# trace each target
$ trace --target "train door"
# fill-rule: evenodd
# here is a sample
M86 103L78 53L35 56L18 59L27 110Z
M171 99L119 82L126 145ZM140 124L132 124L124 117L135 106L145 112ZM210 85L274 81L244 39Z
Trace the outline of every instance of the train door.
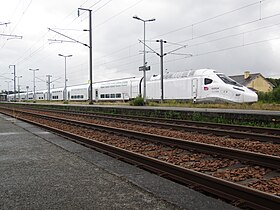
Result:
M191 86L192 92L192 97L194 104L196 102L198 87L198 79L196 78L197 79L192 79L192 88Z
M141 88L139 84L139 81L132 80L130 85L130 93L129 98L132 99L130 98L134 98L138 96L139 96L140 93L139 90L140 92L139 88Z

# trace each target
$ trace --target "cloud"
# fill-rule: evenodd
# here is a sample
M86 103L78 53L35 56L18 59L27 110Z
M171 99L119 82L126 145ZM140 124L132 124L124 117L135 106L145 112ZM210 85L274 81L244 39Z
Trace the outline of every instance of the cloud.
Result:
M160 51L159 43L153 41L157 39L163 39L170 42L164 45L164 51L168 52L180 46L169 43L176 43L189 46L176 52L182 54L193 54L192 58L181 55L165 55L164 60L164 69L171 72L202 68L215 68L229 75L239 74L248 69L252 72L259 72L266 76L275 75L279 70L279 63L280 39L276 39L279 35L279 25L272 27L267 26L280 23L280 16L277 15L280 8L280 3L276 0L259 1L251 0L245 2L241 0L194 0L189 1L181 0L132 0L103 0L91 8L93 12L93 45L94 81L100 80L143 75L138 70L139 66L143 65L143 46L138 40L143 38L143 23L132 18L134 14L144 19L156 18L157 21L146 23L146 34L147 44L156 51ZM28 68L39 68L38 77L42 80L46 80L46 75L51 74L53 79L57 79L56 86L63 86L64 70L64 62L62 58L57 56L58 53L74 55L67 62L68 85L73 85L87 82L89 77L89 59L88 48L80 44L71 43L51 44L47 39L66 39L46 29L50 27L55 28L59 31L84 43L89 43L88 31L81 31L88 28L88 13L86 12L77 18L77 7L88 8L98 2L91 0L75 0L71 1L61 0L14 1L5 2L5 7L0 8L0 22L11 21L10 26L0 26L0 33L23 35L23 40L7 40L0 36L0 73L12 77L8 65L17 64L17 74L23 76L22 83L23 87L27 85L32 86L31 79L32 75ZM147 75L159 74L160 68L158 55L151 53L147 53L147 61L151 68ZM38 81L38 88L45 89L46 83ZM0 79L1 88L6 87L4 79ZM76 30L59 30L68 28Z

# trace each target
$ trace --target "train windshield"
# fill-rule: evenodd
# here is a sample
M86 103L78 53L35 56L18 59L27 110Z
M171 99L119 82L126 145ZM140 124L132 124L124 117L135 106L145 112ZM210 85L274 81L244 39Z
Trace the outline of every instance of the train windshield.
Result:
M235 81L228 77L223 74L217 74L217 75L221 80L227 84L234 85L240 87L242 87L242 85L241 85Z

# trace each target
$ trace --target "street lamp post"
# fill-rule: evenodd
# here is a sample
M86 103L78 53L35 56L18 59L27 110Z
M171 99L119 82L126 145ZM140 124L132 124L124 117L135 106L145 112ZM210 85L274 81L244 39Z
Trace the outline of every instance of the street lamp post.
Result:
M64 57L65 61L65 79L64 94L64 98L63 96L64 100L65 101L69 100L67 98L67 84L66 69L66 58L68 57L72 57L72 55L66 55L58 54L58 56L60 56Z
M21 76L16 76L16 77L18 81L17 80L18 84L18 97L19 99L18 100L20 101L20 88L19 79L23 77Z
M38 67L37 69L30 69L28 70L33 71L33 92L34 90L33 95L33 99L35 103L36 100L36 94L35 90L36 92L35 78L35 72L40 70L38 69Z
M144 103L146 103L146 69L147 71L146 66L146 52L145 48L146 50L145 37L146 35L145 34L146 28L145 30L146 26L146 22L149 22L157 20L155 18L151 19L144 20L140 18L137 16L133 16L133 18L141 21L144 23L144 41L143 39L144 44L142 45L144 45L143 49L144 47L143 63L143 68L144 86L143 95Z

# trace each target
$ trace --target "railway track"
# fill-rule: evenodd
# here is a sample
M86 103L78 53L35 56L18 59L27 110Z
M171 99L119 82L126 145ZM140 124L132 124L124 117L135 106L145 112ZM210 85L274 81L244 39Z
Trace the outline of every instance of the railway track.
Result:
M97 117L93 115L84 114L60 111L31 109L34 111L32 112L45 113L46 115L50 115L58 117L65 117L77 120L83 121L94 124L103 125L111 127L121 128L129 130L133 130L137 132L142 132L169 137L174 138L179 138L183 140L198 142L207 144L211 144L223 147L235 148L236 149L243 150L260 153L276 156L280 156L280 145L271 142L262 142L253 140L245 139L235 139L227 137L218 137L210 135L205 135L201 134L195 130L191 132L186 131L181 129L177 130L167 126L163 127L158 126L158 122L154 123L154 126L150 126L150 124L136 123L138 122L134 120L122 121L114 120L114 118L109 118L105 117L105 119ZM25 109L18 109L22 111L25 111Z
M278 157L214 146L210 145L184 141L178 139L165 137L110 127L106 126L96 125L86 122L58 117L43 115L32 113L16 112L14 109L9 115L16 116L20 119L30 121L35 124L42 125L46 128L67 136L89 146L96 148L102 151L137 164L175 180L187 184L194 184L199 186L204 191L232 200L237 200L245 205L258 209L273 209L279 205L279 197L272 194L263 192L250 188L249 186L259 182L258 186L261 187L261 181L264 182L267 180L261 179L252 183L248 182L246 186L227 181L222 179L223 173L227 173L233 167L236 171L241 166L235 167L239 164L247 164L248 170L265 170L279 169L280 159ZM119 139L127 138L137 140L140 145L146 142L141 149L129 140L125 144L108 142L108 140L115 137L106 136L103 141L95 140L104 134L113 133L113 136L123 136ZM177 154L184 153L183 158L191 160L186 169L186 163L180 162L182 157ZM202 159L203 163L211 164L203 169L201 162L197 162L195 158ZM279 176L268 179L277 182ZM193 153L192 149L207 154ZM257 164L259 166L250 166L246 162ZM99 133L90 138L91 132ZM8 114L9 111L2 109L3 113ZM234 159L233 160L223 159L225 157ZM216 155L222 156L217 159ZM214 173L210 168L215 169ZM132 148L126 148L130 145ZM266 167L271 169L262 169ZM199 166L201 170L197 169ZM279 196L280 193L276 192Z
M276 143L280 144L280 129L260 127L235 125L215 123L202 122L185 120L171 119L158 118L139 116L125 116L114 114L102 114L79 112L75 111L71 111L48 109L43 109L45 111L50 111L53 113L60 113L72 115L105 120L117 122L121 122L138 124L155 127L164 128L175 130L191 132L196 132L206 134L211 134L219 136L227 136L232 138L236 138L248 140L253 140L265 142L269 142ZM42 111L42 109L33 109L34 110Z

